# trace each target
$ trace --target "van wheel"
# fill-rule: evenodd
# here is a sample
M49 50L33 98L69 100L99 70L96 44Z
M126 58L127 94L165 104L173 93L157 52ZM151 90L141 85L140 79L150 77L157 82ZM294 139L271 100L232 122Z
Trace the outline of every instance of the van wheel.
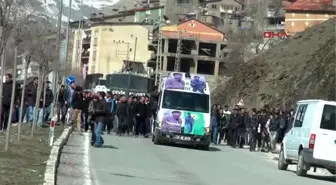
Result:
M303 154L302 153L304 152L300 151L298 158L298 159L297 165L296 172L298 176L305 176L307 173L306 166L304 160Z
M156 129L154 135L152 136L152 140L155 145L156 145L160 144L159 135L160 135L159 130Z
M200 149L207 151L209 151L210 147L210 145L204 145L200 147L202 148Z
M284 156L284 152L282 148L281 149L281 150L279 154L278 163L278 169L281 170L287 170L288 166L288 165Z

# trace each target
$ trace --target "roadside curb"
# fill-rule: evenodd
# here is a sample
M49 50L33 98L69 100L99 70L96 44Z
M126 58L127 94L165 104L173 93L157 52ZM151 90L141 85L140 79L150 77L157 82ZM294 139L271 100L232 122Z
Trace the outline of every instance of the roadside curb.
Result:
M56 185L57 168L58 166L62 148L67 143L68 139L74 128L75 127L68 127L70 128L65 128L63 132L59 138L55 141L52 147L49 158L46 165L46 170L44 174L44 184L42 185Z

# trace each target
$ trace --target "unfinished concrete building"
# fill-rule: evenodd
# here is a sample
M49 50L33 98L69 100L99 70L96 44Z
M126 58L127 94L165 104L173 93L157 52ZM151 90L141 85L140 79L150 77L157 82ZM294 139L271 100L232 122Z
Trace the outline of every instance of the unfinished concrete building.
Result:
M155 68L157 63L156 59L158 52L162 57L161 71L177 71L209 75L218 76L220 64L224 62L224 58L227 54L226 50L227 42L224 33L214 28L195 19L191 19L175 25L168 25L161 28L161 54L157 48L157 39L153 38L153 41L148 48L153 51L152 59L148 62L148 66ZM175 69L178 65L178 70Z

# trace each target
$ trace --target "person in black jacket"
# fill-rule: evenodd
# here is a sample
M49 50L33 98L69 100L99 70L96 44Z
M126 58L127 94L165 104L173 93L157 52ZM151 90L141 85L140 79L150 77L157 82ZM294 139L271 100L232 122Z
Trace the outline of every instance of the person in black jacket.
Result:
M31 82L27 85L25 95L26 95L25 102L26 100L25 104L27 104L27 112L28 118L27 122L30 124L32 124L34 117L34 112L35 104L37 96L37 91L38 79L39 78L35 77L32 82Z
M61 85L58 96L57 111L57 121L62 123L63 124L65 123L65 119L67 111L67 109L65 103L67 100L67 96L65 95L67 95L65 87L65 85Z
M127 134L129 135L129 133L133 132L134 122L136 114L135 111L135 103L133 103L133 97L129 97L128 99L127 106L127 116L128 114L127 118L128 122Z
M44 120L46 123L49 119L49 118L51 111L51 105L54 99L54 96L52 91L49 85L50 82L49 82L45 85L47 85L46 90L46 99L44 109L45 109L44 114Z
M95 132L92 132L91 144L96 147L102 147L102 146L104 143L104 141L102 137L103 133L103 129L105 125L104 123L107 116L108 116L109 112L106 100L105 99L105 93L103 92L101 92L96 95L98 97L91 101L90 102L88 110L90 116L94 117L94 129L91 129Z
M6 130L7 128L8 121L10 114L10 107L12 94L13 84L12 75L10 74L6 74L6 80L3 86L2 93L3 91L2 100L2 110L0 128L2 130Z
M145 123L146 125L145 121L147 117L147 107L145 103L145 98L143 97L141 97L139 102L136 105L136 111L135 109L136 117L135 132L135 136L139 136L139 133L141 136L145 136L145 128L146 130Z
M146 106L147 110L146 108L147 116L145 122L145 136L148 137L148 135L150 132L152 117L153 116L152 111L152 104L150 99L149 96L146 95L145 98L144 103L145 101Z
M91 100L91 99L90 95L86 92L81 93L83 94L83 106L81 110L81 125L83 129L84 127L84 131L87 132L89 128L88 116L89 116L88 112L89 104Z
M255 151L256 145L257 135L258 118L257 112L256 108L253 108L251 112L248 124L248 128L249 140L249 150L251 151Z
M239 110L240 109L236 107L234 110L233 114L230 117L228 128L228 145L235 148L237 143L237 128L240 123L242 119Z
M74 91L71 104L72 106L72 111L73 109L71 116L71 123L76 125L76 131L80 132L81 130L81 113L84 103L82 92L82 88L80 86L76 86L75 89L75 93Z
M116 114L118 118L118 127L117 134L120 136L126 133L128 126L128 107L127 103L126 98L123 94L120 98L120 103L118 103L117 110Z

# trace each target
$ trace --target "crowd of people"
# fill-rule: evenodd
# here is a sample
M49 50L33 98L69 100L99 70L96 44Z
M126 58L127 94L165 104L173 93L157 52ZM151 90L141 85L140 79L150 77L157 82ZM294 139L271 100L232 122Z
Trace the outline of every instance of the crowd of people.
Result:
M147 137L150 132L150 119L156 111L156 104L152 102L148 96L140 97L127 97L123 95L118 96L114 95L110 92L98 92L96 93L84 91L80 86L77 86L72 82L69 88L62 86L59 92L58 103L58 120L62 123L67 123L75 125L76 131L83 132L87 132L91 127L92 137L92 145L96 147L100 147L103 145L104 141L102 137L104 130L108 135L113 131L117 133L118 136L127 135L133 135L136 137Z
M2 94L2 106L0 128L2 130L6 130L9 122L9 117L12 116L11 123L19 122L20 120L31 125L34 119L34 110L36 103L37 96L37 92L38 78L34 78L27 84L24 93L21 83L14 83L12 78L12 74L5 74L5 81L3 85ZM37 110L37 120L36 124L41 127L44 122L48 121L51 110L51 105L54 99L54 95L50 87L50 83L51 82L47 81L43 83L42 91L40 97L39 106ZM15 86L13 114L10 116L11 101L12 95L13 97L12 91ZM23 92L24 94L24 101L22 109L23 112L21 120L19 118L21 107L21 97Z
M281 143L285 135L292 127L293 113L293 109L286 111L272 108L266 105L260 110L253 108L249 111L247 111L246 107L241 105L236 105L231 112L229 106L225 105L222 109L221 105L213 105L211 119L211 132L212 144L217 145L223 142L227 142L228 145L232 147L238 147L243 148L244 146L249 146L250 151L271 151L275 149L277 143Z
M131 97L113 95L111 92L99 92L97 93L87 92L73 82L68 88L62 84L57 95L57 122L64 124L66 123L74 125L77 131L86 132L91 128L93 146L100 147L104 142L102 137L104 130L109 134L113 131L120 135L130 135L147 137L150 132L152 118L156 113L156 102L151 100L148 96L140 97ZM221 105L213 105L211 115L211 143L217 145L224 142L233 147L244 147L244 145L248 145L251 151L260 150L273 150L276 144L282 141L285 134L291 127L292 122L293 110L285 111L267 106L260 110L253 108L248 112L245 106L237 104L232 110L226 104L222 109ZM24 123L32 124L34 117L34 111L37 95L38 78L35 78L26 85L25 92L22 92L22 87L18 86L15 95L15 110L13 115L12 122L19 121L20 102L22 93L24 93L23 115L22 119ZM37 126L41 126L50 119L51 104L54 100L54 96L48 82L44 82L43 88L38 109ZM11 74L7 74L5 82L3 86L2 107L1 121L0 128L6 131L10 111L13 83Z

